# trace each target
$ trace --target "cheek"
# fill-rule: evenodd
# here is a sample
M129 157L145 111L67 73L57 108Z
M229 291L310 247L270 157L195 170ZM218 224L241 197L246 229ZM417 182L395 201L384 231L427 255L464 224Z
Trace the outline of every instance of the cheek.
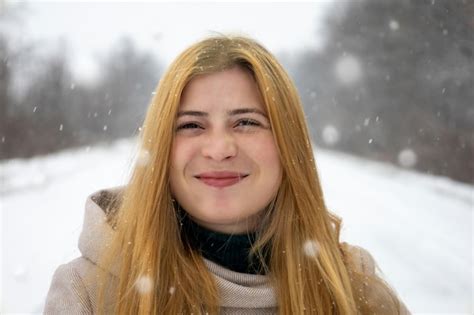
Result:
M256 144L254 148L259 148L256 158L267 168L270 168L276 171L281 169L281 165L279 156L278 151L272 137L268 137L259 142L261 143Z
M182 173L189 160L191 159L192 153L192 145L183 140L178 138L179 139L175 139L171 152L171 167L173 168L172 173Z
M249 152L253 160L257 163L263 177L260 178L266 183L262 187L266 187L274 193L280 186L282 177L282 168L278 151L274 142L272 136L268 136L261 139L259 139L258 143L253 143L253 145L249 147Z
M180 190L180 186L184 179L184 175L189 158L188 157L189 155L186 144L182 142L184 141L175 140L171 150L170 163L170 181L171 189L174 193L176 190Z

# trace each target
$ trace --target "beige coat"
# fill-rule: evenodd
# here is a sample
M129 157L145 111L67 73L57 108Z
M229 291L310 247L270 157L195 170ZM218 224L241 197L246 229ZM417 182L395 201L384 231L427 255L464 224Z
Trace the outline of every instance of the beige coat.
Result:
M97 287L94 281L88 281L87 275L91 274L101 267L97 265L100 254L110 240L114 232L110 225L105 221L106 217L104 211L100 206L111 194L115 194L118 190L104 190L90 196L87 200L83 228L79 241L79 248L82 256L66 264L59 266L53 276L52 282L46 300L44 314L96 314L97 304L95 299ZM234 272L205 259L206 264L210 272L214 274L221 297L221 314L277 314L277 303L274 292L270 285L266 276L246 274ZM354 260L359 262L360 271L370 275L375 273L375 262L369 253L360 247L350 246L349 250ZM106 300L110 307L106 309L106 313L112 313L114 300L113 290L110 290ZM112 277L111 287L116 286L117 280L118 268L111 269Z

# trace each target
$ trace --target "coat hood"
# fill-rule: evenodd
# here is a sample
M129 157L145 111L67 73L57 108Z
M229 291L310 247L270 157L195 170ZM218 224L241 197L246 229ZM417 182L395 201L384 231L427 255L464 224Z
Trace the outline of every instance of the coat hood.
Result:
M103 267L99 262L100 256L109 245L113 237L115 232L111 225L107 221L107 213L112 207L114 201L117 201L123 190L123 186L114 188L101 190L89 196L86 201L84 219L82 231L79 239L78 246L82 256L98 266ZM110 271L113 275L118 276L118 264L115 264Z
M221 293L221 306L235 308L272 307L276 307L277 303L276 297L267 277L262 275L248 275L228 270L205 258L204 261L210 272L214 275L218 289ZM123 187L116 187L118 188L107 189L99 191L91 195L87 198L83 228L79 240L79 249L83 257L91 262L100 268L105 269L100 263L99 259L104 250L108 247L111 242L115 232L113 228L107 221L107 215L112 208L113 210L123 191ZM110 268L110 274L118 278L120 267L120 259L117 259L115 264ZM243 300L249 302L246 307L241 304Z

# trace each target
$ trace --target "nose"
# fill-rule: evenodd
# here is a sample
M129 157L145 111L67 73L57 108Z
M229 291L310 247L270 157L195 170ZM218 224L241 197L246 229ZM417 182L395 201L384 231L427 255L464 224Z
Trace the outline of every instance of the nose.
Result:
M212 159L216 161L222 161L227 159L231 159L232 157L236 156L237 152L237 145L236 140L233 135L221 129L220 130L216 130L210 134L202 148L202 155L207 158Z

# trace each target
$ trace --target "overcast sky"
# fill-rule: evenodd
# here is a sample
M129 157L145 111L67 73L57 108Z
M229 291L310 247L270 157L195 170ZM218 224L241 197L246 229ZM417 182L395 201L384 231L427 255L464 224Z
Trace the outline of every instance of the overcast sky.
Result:
M331 0L321 0L308 2L240 2L236 3L222 2L153 2L148 1L139 3L112 1L81 2L77 1L8 1L9 6L19 3L28 4L28 12L23 20L22 32L26 37L41 40L45 47L52 46L60 38L67 39L74 63L74 71L84 76L93 75L94 69L94 55L107 52L108 48L121 36L128 35L134 39L141 48L152 49L166 66L178 53L194 41L217 32L232 32L251 36L275 53L291 54L295 51L304 48L316 48L321 45L322 35L320 22Z

